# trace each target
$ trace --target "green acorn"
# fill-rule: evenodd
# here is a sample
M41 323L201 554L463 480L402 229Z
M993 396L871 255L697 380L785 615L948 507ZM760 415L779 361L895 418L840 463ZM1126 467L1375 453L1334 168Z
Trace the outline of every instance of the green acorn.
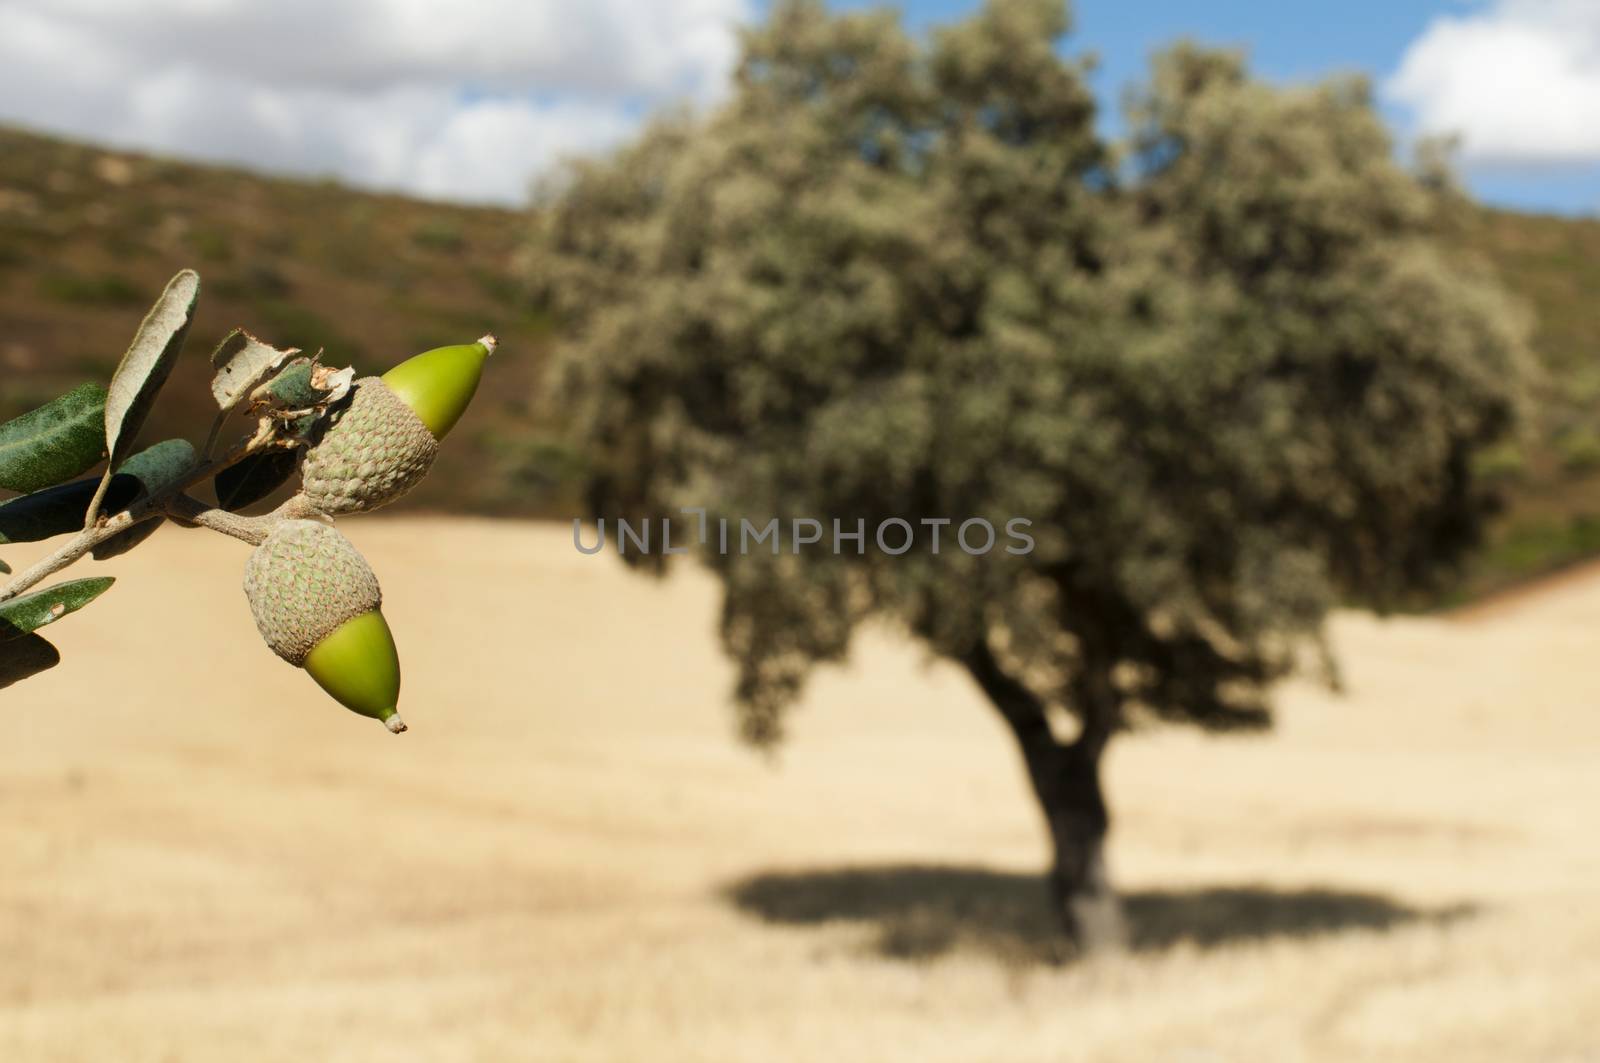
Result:
M436 441L441 441L460 418L475 394L487 359L496 350L497 340L493 335L486 335L474 343L436 348L412 357L389 370L382 378L391 390L416 413Z
M290 519L279 522L250 556L243 584L257 627L270 648L288 663L304 668L325 691L352 711L381 721L395 734L407 729L397 711L400 680L398 656L390 630L381 613L381 592L375 574L351 543L332 526L315 520Z
M437 348L409 358L381 377L366 377L355 383L350 401L335 417L307 453L303 469L303 491L316 510L329 515L369 511L402 497L425 476L436 456L438 443L459 419L475 393L486 361L497 345L494 336L486 336L475 343Z

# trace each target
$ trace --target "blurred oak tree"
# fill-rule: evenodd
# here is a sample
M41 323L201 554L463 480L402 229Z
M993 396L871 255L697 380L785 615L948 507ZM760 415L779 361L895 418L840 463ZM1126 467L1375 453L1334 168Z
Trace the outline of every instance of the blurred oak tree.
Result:
M594 516L654 519L703 505L711 519L907 520L1028 517L1035 550L974 556L920 534L913 550L893 557L874 545L704 554L724 586L721 637L735 663L745 735L770 743L813 666L843 658L858 624L885 617L967 671L1015 736L1053 842L1052 895L1070 932L1088 945L1120 933L1102 850L1109 820L1098 768L1110 737L1144 720L1165 719L1220 729L1265 725L1269 692L1341 601L1393 607L1439 584L1474 541L1490 501L1472 475L1474 458L1513 424L1526 357L1521 323L1487 281L1440 251L1452 193L1399 167L1364 84L1352 79L1285 89L1251 79L1238 56L1182 45L1156 58L1149 82L1130 96L1126 142L1101 137L1083 68L1057 51L1069 17L1061 0L992 0L967 21L915 39L887 12L833 16L816 0L784 0L747 38L730 99L710 116L668 115L612 158L581 164L538 206L529 275L565 322L557 389L582 456ZM632 554L632 563L660 569L660 554Z

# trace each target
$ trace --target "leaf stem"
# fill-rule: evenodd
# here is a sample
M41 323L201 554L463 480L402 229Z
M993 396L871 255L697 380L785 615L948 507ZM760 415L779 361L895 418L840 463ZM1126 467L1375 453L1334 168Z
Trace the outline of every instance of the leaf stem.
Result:
M96 524L99 514L100 507L108 490L113 474L113 469L109 463L86 510L85 531L91 528Z

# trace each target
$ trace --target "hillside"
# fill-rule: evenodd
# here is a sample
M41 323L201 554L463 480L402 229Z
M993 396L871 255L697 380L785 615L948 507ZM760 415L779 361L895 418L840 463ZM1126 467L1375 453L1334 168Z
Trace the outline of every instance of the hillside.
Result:
M1519 580L1600 553L1600 218L1575 219L1483 210L1465 228L1466 253L1483 256L1494 264L1503 282L1532 315L1534 347L1544 370L1526 440L1506 449L1505 478L1509 504L1490 546L1462 593Z
M199 311L185 354L148 426L146 438L203 434L214 412L205 360L220 337L241 325L275 345L327 350L326 360L375 373L420 350L493 332L502 340L491 383L411 503L415 508L534 513L550 496L529 491L511 475L511 450L525 435L546 343L546 323L517 296L511 260L522 237L523 221L516 212L451 206L355 191L334 183L296 181L107 151L0 128L0 419L12 416L87 378L106 378L125 349L144 310L174 271L192 265L204 278ZM476 475L482 462L495 474Z
M334 183L288 180L97 149L0 128L0 418L14 415L86 377L105 376L122 352L143 308L175 269L192 264L204 275L204 298L188 357L199 361L230 327L245 326L275 344L328 349L330 359L375 372L418 350L495 331L503 341L490 386L440 459L440 468L407 503L414 508L501 514L564 516L574 511L559 472L571 459L541 431L534 404L549 336L549 322L519 295L513 259L526 228L518 212L442 205L352 190ZM1491 260L1537 320L1536 345L1547 371L1528 438L1506 448L1495 466L1511 501L1488 550L1461 590L1463 596L1523 579L1600 551L1600 368L1600 219L1577 220L1484 210L1465 226L1463 253ZM198 433L211 415L203 370L178 372L147 434Z

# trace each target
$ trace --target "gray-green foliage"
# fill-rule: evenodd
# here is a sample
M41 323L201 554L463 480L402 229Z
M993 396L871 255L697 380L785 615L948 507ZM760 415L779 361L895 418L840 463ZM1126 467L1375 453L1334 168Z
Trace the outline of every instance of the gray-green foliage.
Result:
M198 274L191 270L183 270L174 276L142 322L112 378L105 406L105 432L112 464L117 464L129 451L160 390L168 378L191 324L200 286Z
M749 36L731 100L706 119L669 115L611 159L583 164L539 207L529 273L565 322L559 389L579 444L596 517L660 516L701 504L716 518L908 519L1030 517L1038 547L1026 558L917 550L708 557L724 585L722 640L739 666L738 697L749 736L769 740L813 665L842 657L859 622L877 614L901 623L939 654L966 661L982 645L1039 698L1080 715L1092 689L1110 690L1112 728L1147 714L1221 726L1263 723L1266 689L1338 601L1398 605L1446 577L1476 536L1486 505L1472 461L1512 423L1525 356L1519 323L1490 284L1437 247L1448 194L1400 169L1360 82L1277 89L1249 78L1239 58L1183 45L1161 56L1130 109L1126 144L1101 139L1081 69L1056 50L1067 16L1058 0L992 0L970 19L918 43L888 13L829 15L820 2L790 0Z
M52 401L0 426L0 489L21 492L31 492L83 473L104 458L104 411L108 390L98 383L85 383Z
M213 356L213 393L220 410L213 436L236 406L258 421L254 431L224 457L201 456L189 441L174 438L130 454L143 422L179 356L195 310L200 278L186 269L173 278L141 324L107 388L91 382L0 426L0 489L22 493L0 502L0 544L34 542L71 534L71 541L0 587L0 688L56 665L60 654L34 630L88 604L112 584L109 576L69 581L24 594L33 586L89 553L98 561L124 553L146 540L169 515L255 542L275 516L235 518L230 512L267 496L294 473L304 436L349 390L354 370L323 367L310 358L283 365L292 351L278 351L241 332L231 333ZM191 486L227 474L219 509L210 508L182 493ZM107 466L100 476L73 480L103 460ZM0 574L11 575L11 567L0 561Z
M112 577L91 577L57 584L45 590L23 595L0 603L0 640L6 640L31 633L88 604L110 587L114 581Z
M171 439L134 454L117 466L117 476L130 476L139 484L133 499L145 498L176 484L198 464L198 456L192 444L183 439ZM146 540L157 531L163 522L162 518L155 518L126 529L92 548L91 555L95 560L105 560L127 552Z
M37 634L29 634L4 641L0 646L0 689L4 689L22 680L54 667L60 660L59 653L52 644Z
M77 531L84 526L87 509L99 481L98 477L58 485L0 502L0 543L35 542ZM183 440L169 440L132 455L118 467L105 498L105 506L115 511L179 478L196 464L193 446Z
M254 455L219 473L214 483L220 507L231 512L241 510L268 497L289 481L297 470L301 456L297 450L273 450Z
M223 412L231 410L253 389L267 379L296 350L276 348L264 343L243 329L235 329L222 340L212 354L211 363L217 370L212 383L213 398Z

